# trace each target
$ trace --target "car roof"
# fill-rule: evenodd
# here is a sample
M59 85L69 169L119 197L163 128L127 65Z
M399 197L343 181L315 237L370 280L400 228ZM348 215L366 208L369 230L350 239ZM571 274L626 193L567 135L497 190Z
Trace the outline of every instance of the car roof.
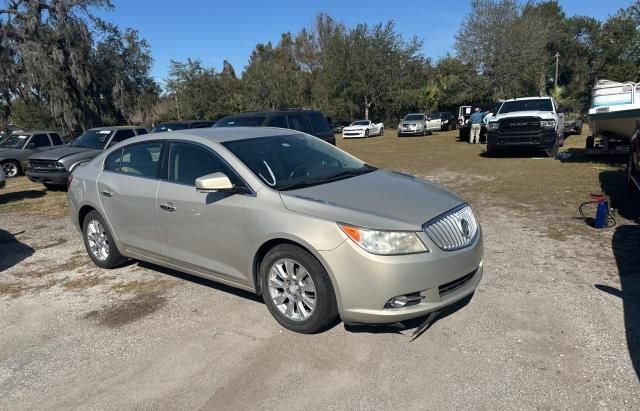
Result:
M540 100L551 99L551 97L549 96L537 96L535 97L524 97L508 99L503 102L507 102L524 100Z
M275 136L298 134L305 134L294 130L272 127L214 127L212 128L189 129L183 130L173 131L169 133L157 133L166 135L166 138L170 139L172 135L189 135L201 137L219 143L230 141L258 138L263 138Z
M52 133L61 134L57 131L53 130L26 130L22 131L14 131L10 134L19 135L17 134L26 135L40 134L47 133Z
M230 117L238 117L247 116L262 115L277 114L298 113L302 112L307 113L322 113L318 110L312 109L286 109L282 110L276 110L254 111L249 111L231 115L225 117L225 118Z
M109 130L111 131L118 130L133 129L146 128L143 126L108 126L104 127L96 127L89 130Z

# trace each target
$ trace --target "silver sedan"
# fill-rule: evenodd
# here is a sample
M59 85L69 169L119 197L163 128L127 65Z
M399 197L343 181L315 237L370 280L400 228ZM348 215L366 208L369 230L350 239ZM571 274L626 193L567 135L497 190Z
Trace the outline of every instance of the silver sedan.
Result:
M306 333L321 331L338 316L346 323L388 323L423 316L473 294L481 278L483 269L482 231L470 207L459 196L434 183L402 173L378 169L317 138L290 130L267 128L214 128L172 132L132 138L110 149L73 171L69 191L71 217L82 233L89 256L97 265L108 269L122 264L129 258L143 260L258 293L275 319L289 330Z

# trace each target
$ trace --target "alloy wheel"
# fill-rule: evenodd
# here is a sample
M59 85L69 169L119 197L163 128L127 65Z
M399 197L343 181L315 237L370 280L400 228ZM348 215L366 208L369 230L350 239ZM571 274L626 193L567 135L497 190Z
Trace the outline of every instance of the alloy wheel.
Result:
M270 268L268 279L268 284L270 296L273 302L277 308L287 319L295 321L304 321L312 315L316 306L316 290L314 282L307 269L298 262L288 258L277 260Z
M7 177L14 177L18 175L18 167L15 163L11 162L9 162L2 165L4 172Z
M87 225L87 230L86 235L89 248L95 258L101 261L105 261L109 256L109 243L105 228L104 227L101 222L96 219L92 219Z

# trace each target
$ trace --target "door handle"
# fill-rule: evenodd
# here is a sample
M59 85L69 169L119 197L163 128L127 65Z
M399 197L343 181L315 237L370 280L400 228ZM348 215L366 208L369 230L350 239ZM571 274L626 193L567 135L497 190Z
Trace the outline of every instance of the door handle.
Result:
M160 203L160 208L166 211L172 212L176 210L176 208L172 203L168 202L163 202L165 203Z
M101 194L106 197L112 197L113 195L113 193L107 190L103 190L102 192L101 190Z

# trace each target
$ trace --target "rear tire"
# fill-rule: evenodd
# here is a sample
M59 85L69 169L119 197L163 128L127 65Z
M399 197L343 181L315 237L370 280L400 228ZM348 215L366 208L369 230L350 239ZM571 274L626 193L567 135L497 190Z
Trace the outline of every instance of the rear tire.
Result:
M384 136L384 128L383 126L380 130L379 136Z
M92 261L99 267L108 269L117 267L125 263L127 259L121 255L109 230L104 220L98 212L94 210L89 212L85 217L82 226L83 238L87 252Z
M273 248L268 252L260 265L259 278L263 299L273 317L284 327L292 331L307 334L316 333L322 330L337 318L338 312L335 294L331 281L325 269L315 257L305 250L297 246L289 244L282 244ZM313 302L313 309L308 303Z

